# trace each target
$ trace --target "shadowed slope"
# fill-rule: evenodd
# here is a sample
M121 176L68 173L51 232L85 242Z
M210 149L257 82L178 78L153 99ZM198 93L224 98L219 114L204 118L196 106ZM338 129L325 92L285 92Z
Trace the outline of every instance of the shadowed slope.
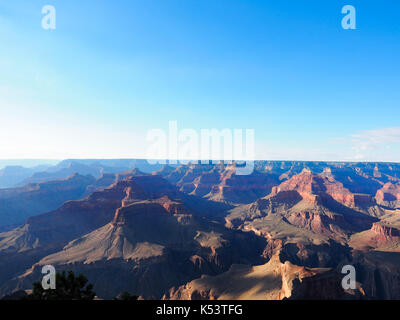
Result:
M0 189L0 227L9 225L22 224L29 217L53 210L62 205L65 201L78 199L82 197L87 187L96 180L90 176L82 176L78 174L74 175L66 179L47 182L30 184L20 188L4 189Z

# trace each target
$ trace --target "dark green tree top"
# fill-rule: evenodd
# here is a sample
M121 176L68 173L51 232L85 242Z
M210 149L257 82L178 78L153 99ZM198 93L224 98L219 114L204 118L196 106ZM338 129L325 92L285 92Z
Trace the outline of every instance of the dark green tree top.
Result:
M61 273L56 273L56 289L52 289L44 290L40 281L33 284L33 292L22 299L33 300L93 300L96 294L93 290L93 285L88 283L88 279L82 274L76 277L72 270L67 273L64 271Z

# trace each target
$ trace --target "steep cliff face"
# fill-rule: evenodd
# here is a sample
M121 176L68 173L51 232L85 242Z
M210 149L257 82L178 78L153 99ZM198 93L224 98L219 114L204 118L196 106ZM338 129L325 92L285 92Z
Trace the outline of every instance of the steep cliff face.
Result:
M227 225L236 228L258 232L267 237L288 239L289 233L294 238L302 238L306 242L310 239L314 241L325 241L330 238L344 243L350 235L370 228L378 219L369 216L367 211L361 211L357 204L357 197L326 173L316 175L305 169L301 173L282 183L278 186L272 188L271 194L266 197L262 198L247 206L241 206L234 208L226 218Z
M354 248L362 250L377 249L385 251L400 252L400 228L399 219L398 217L396 223L394 223L388 219L382 219L382 221L374 223L370 229L366 231L353 235L351 239L350 244Z
M337 234L345 237L346 233L340 227L348 225L344 217L340 215L330 213L320 214L312 212L304 211L300 212L294 212L289 216L288 221L293 225L297 227L312 231L318 234L325 234L329 235L333 234Z
M296 190L302 197L304 199L310 202L315 202L315 195L328 195L334 199L335 201L348 207L354 207L355 203L354 196L348 189L344 188L342 183L336 181L330 174L326 173L318 175L314 174L310 170L304 169L301 173L282 183L278 186L272 189L271 196L275 195L282 191Z
M352 261L352 256L351 249L345 244L341 244L333 240L329 240L324 243L315 244L311 243L303 243L299 242L295 243L291 242L282 242L271 251L275 254L279 250L281 259L284 261L290 261L292 264L304 266L311 268L323 267L326 268L336 268L344 261Z
M394 208L400 208L400 185L399 183L395 184L388 182L379 190L377 192L375 197L378 204L379 204Z
M179 193L177 189L159 176L143 175L131 176L123 180L117 181L106 189L92 193L88 198L77 201L68 201L56 210L29 218L25 225L9 232L0 234L0 250L15 251L27 250L40 247L56 247L62 245L71 240L95 229L105 225L113 219L115 212L119 207L123 206L123 202L130 202L145 199L153 199L166 195L172 197L176 197Z
M279 183L276 175L254 172L249 175L236 175L236 164L226 165L220 163L215 165L207 165L193 164L186 166L181 166L173 170L167 167L157 172L162 175L171 182L179 186L181 191L186 193L216 201L237 204L249 203L268 194L273 186Z
M400 299L400 252L393 252L375 251L365 252L362 253L357 251L354 254L356 277L357 282L361 283L362 285L365 297L371 299L393 299L397 300Z
M210 165L191 164L184 167L177 168L177 170L169 175L169 179L173 180L178 178L179 179L176 183L177 186L179 186L181 191L187 193L191 193L195 191L196 186L194 182L196 179L200 178L202 174L210 173L218 174L219 169L218 167L214 168L214 166Z
M191 194L198 196L203 197L210 193L216 185L219 185L221 178L221 177L220 173L216 171L211 171L213 172L207 172L203 173L193 181L192 185L193 191L191 191Z
M393 227L379 223L374 223L371 229L377 236L380 239L386 241L399 240L394 238L400 238L400 230L397 229Z
M217 276L204 276L177 288L173 288L162 298L173 300L228 300L232 299L237 300L270 300L293 299L341 299L345 294L340 285L339 277L332 269L310 268L294 265L288 261L283 262L280 258L279 253L276 253L267 264L256 266L234 265L226 272Z
M262 174L258 172L254 172L249 175L236 175L236 170L235 165L231 167L227 167L221 174L219 185L214 185L207 196L209 199L217 201L223 201L235 204L246 204L254 201L269 194L273 187L277 184L278 180L276 176Z

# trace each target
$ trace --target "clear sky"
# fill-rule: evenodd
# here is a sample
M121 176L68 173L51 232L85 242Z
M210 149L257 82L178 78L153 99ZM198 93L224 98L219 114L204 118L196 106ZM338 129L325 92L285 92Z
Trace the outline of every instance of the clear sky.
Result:
M31 158L123 158L144 157L147 145L145 138L148 130L155 128L167 129L169 120L177 120L179 128L207 129L242 128L255 129L257 158L287 160L339 160L400 161L400 0L320 0L316 1L270 0L95 0L0 0L0 159ZM341 8L348 3L356 8L357 30L343 30ZM56 30L44 30L41 25L43 5L52 4L56 10Z

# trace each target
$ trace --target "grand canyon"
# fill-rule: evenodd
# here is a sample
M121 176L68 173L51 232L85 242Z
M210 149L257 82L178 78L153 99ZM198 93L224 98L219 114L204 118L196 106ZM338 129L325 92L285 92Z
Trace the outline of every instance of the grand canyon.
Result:
M110 299L126 291L145 299L184 300L248 299L255 300L308 299L400 299L400 163L269 161L255 161L255 171L248 175L236 175L236 163L151 164L143 160L64 160L57 164L32 167L6 167L0 170L0 297L31 289L33 282L40 281L42 266L53 265L57 271L70 270L88 277L99 299ZM347 265L355 266L357 287L347 290L342 287L342 268Z

